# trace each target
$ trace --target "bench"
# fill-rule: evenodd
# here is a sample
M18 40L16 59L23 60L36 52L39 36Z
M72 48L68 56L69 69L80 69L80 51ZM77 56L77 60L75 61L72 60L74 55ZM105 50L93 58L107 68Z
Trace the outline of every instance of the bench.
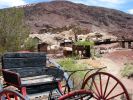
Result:
M42 52L30 52L26 53L16 52L12 52L8 53L5 53L2 57L2 70L4 81L5 81L7 85L12 85L16 87L21 91L23 87L25 87L27 92L30 93L42 92L49 91L53 90L58 88L58 83L62 80L64 73L61 69L54 67L47 67L46 60L46 54Z

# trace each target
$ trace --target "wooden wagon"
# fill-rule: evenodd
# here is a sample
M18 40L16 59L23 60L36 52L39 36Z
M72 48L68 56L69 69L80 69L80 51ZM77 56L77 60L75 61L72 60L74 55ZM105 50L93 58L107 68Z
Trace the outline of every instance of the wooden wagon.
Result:
M81 89L71 91L72 86L71 83L72 83L70 79L71 75L78 71L64 71L59 64L53 62L48 59L45 53L37 52L16 52L12 53L7 53L2 56L2 73L4 80L3 86L1 89L0 94L1 100L21 100L19 99L26 100L31 100L32 96L36 100L87 100L91 99L98 100L122 100L130 100L128 93L125 87L124 86L117 78L110 74L105 72L101 72L101 69L89 69L85 75L84 80L83 78ZM48 98L39 98L41 94L47 94ZM5 88L11 86L15 87L15 90L7 89ZM94 70L96 70L94 73L88 76L86 75L90 72ZM65 90L62 86L62 81L66 82L65 86ZM51 63L55 66L53 67L49 67L47 63ZM64 92L67 87L68 91L69 92ZM67 74L67 72L71 72L71 74ZM83 71L85 70L81 70L79 71Z

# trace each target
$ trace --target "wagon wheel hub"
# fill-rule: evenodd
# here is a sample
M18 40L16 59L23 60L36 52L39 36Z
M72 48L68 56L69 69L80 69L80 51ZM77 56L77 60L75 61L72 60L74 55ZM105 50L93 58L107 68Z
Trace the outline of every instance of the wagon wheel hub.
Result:
M98 100L105 100L105 98L103 97L99 97Z

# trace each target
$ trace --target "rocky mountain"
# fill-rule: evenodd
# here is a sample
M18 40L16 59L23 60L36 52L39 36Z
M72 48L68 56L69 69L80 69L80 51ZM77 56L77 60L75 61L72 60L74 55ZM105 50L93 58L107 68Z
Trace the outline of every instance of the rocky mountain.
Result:
M53 1L51 2L34 4L25 6L24 9L26 17L25 20L27 24L31 27L32 33L41 33L52 30L56 30L62 28L69 27L74 25L79 26L84 29L88 30L91 32L104 32L112 34L119 37L132 38L133 38L133 15L128 14L118 10L110 9L101 7L89 6L86 5L73 3L68 1Z

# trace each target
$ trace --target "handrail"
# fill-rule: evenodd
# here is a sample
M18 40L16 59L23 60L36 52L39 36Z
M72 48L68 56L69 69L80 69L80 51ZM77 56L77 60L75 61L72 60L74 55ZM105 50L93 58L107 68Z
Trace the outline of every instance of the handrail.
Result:
M47 58L47 60L51 63L55 65L55 67L56 67L63 71L64 73L64 77L65 81L67 81L69 77L68 73L63 70L61 66L62 65L60 65L51 59ZM69 88L73 88L73 85L71 80L70 79L67 83L67 85Z
M70 89L74 87L73 81L70 79L73 74L80 71L87 71L83 79L83 83L88 73L94 70L96 70L96 72L97 72L105 68L106 68L108 67L96 68L87 69L83 69L79 70L81 69L75 70L63 70L61 65L60 65L53 60L48 58L47 57L47 62L48 60L50 64L51 62L54 66L55 64L55 68L56 67L63 71L64 73L64 78L66 82L66 86L67 86L69 93L70 91ZM70 74L67 73L70 72ZM65 91L64 90L64 92L65 92Z
M64 70L64 72L70 72L81 71L94 70L99 70L97 69L101 70L105 68L106 68L108 67L104 67L100 68L96 68L88 69L83 69L79 70L81 69L75 70Z

